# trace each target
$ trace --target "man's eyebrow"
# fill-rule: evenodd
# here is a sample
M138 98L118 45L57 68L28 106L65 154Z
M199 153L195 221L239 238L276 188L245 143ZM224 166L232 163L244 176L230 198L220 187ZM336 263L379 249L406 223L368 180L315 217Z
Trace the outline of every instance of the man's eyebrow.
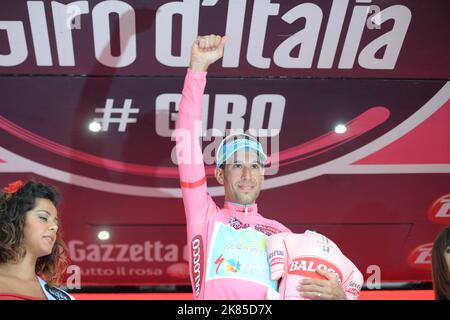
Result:
M242 160L241 160L235 160L231 163L228 164L242 164L246 162ZM260 161L256 160L253 161L249 163L252 164L256 164L261 165Z

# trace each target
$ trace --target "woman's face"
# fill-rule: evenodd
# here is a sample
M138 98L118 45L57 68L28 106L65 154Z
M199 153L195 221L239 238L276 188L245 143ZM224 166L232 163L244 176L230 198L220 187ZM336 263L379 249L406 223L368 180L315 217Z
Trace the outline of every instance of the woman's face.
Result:
M449 246L445 249L444 253L444 257L447 264L448 270L450 274L450 246Z
M57 209L50 200L41 198L36 198L36 206L31 210L26 213L24 233L24 243L27 254L31 254L37 258L51 254L54 245L56 240L56 234L58 227Z

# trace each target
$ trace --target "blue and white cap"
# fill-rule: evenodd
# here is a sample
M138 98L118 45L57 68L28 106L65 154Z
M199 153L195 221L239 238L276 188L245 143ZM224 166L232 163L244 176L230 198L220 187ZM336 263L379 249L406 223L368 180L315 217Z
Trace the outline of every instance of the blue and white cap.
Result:
M260 142L258 142L256 138L247 134L240 133L238 134L233 134L228 136L223 139L217 150L216 157L216 163L217 167L221 167L233 154L239 150L243 149L252 150L256 152L259 158L262 166L264 165L267 159L267 155L266 155Z

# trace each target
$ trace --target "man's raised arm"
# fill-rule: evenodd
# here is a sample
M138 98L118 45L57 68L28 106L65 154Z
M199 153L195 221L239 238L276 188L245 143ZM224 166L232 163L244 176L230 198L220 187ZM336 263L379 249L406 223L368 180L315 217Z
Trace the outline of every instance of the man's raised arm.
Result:
M192 47L190 65L185 80L178 115L176 130L176 146L179 171L185 209L188 224L198 222L203 219L206 212L204 208L207 204L206 177L201 146L199 139L202 128L202 101L204 90L206 83L206 73L209 66L223 56L223 52L226 38L214 35L208 35L210 36L198 37Z

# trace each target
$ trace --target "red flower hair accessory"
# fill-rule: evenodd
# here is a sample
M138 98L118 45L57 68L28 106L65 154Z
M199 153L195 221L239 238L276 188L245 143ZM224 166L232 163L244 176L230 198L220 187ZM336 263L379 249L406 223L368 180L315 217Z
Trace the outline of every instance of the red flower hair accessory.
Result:
M16 181L11 183L6 187L3 190L3 192L9 194L13 194L20 190L25 184L22 180L18 180Z

